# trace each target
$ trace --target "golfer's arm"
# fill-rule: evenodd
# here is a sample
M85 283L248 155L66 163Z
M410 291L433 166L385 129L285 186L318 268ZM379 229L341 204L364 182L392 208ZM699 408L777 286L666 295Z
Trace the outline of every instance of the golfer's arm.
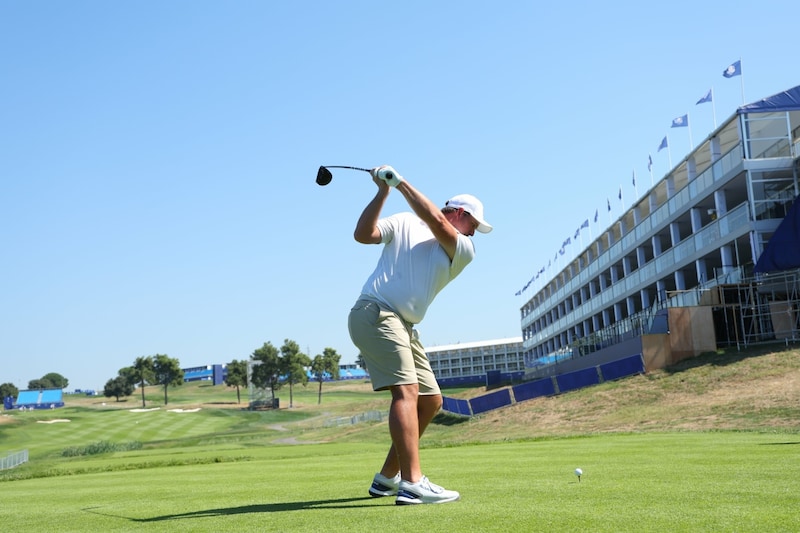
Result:
M365 208L358 221L354 233L354 237L357 242L364 244L380 244L381 240L381 233L377 226L381 211L388 195L389 191L388 187L380 187L376 195Z
M408 181L404 180L396 187L403 195L414 212L426 223L433 233L435 237L452 261L456 251L458 233L454 226L449 222L439 208L425 196L411 185Z

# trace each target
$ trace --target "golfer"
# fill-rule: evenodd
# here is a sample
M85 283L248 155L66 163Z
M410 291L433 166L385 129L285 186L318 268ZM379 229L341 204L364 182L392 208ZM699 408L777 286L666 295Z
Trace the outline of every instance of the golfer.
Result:
M442 405L442 396L425 351L414 328L423 318L434 297L470 263L476 253L470 238L476 232L489 233L493 228L483 219L483 204L473 196L464 194L453 197L440 209L389 166L381 166L370 171L378 190L359 218L354 234L356 241L366 244L384 244L382 254L374 271L363 286L361 295L350 312L348 324L351 338L365 360L374 391L390 390L392 399L389 414L389 428L392 444L382 468L374 477L369 493L374 497L395 496L397 505L452 502L459 499L459 493L434 484L421 472L418 440ZM381 212L392 187L404 196L412 211L381 218Z

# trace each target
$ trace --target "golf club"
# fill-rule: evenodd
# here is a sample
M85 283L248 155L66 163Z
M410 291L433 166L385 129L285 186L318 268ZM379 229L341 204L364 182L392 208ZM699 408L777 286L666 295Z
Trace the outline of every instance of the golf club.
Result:
M359 167L347 166L320 166L317 175L316 179L316 183L321 186L325 186L331 182L333 176L329 169L330 168L339 168L355 170L363 171L369 173L370 169L363 168Z

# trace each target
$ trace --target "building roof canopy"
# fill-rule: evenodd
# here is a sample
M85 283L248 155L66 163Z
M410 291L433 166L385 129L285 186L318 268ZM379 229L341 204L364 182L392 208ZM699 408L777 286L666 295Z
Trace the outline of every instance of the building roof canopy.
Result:
M741 114L759 112L766 112L789 111L800 110L800 85L780 93L764 98L756 102L742 106L737 109L737 114Z

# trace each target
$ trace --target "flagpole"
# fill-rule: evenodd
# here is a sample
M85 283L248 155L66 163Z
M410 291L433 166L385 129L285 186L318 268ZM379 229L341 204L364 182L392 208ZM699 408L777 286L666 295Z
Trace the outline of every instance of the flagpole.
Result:
M690 113L687 112L687 124L689 132L690 147L690 151L694 150L693 149L693 143L691 131L691 124Z
M667 140L668 157L669 165L669 169L671 172L672 168L671 153L671 149L669 145L668 136L669 135L666 136Z
M715 109L715 102L713 92L713 85L711 88L711 94L712 112L713 116L714 130L716 130L717 126L716 114Z
M739 58L740 74L741 91L742 101L742 105L746 104L745 99L745 95L743 77L743 68L741 62L741 57Z
M636 184L636 180L635 169L633 171L633 179L632 177L635 194L635 198L637 199L639 198L638 193L638 189Z

